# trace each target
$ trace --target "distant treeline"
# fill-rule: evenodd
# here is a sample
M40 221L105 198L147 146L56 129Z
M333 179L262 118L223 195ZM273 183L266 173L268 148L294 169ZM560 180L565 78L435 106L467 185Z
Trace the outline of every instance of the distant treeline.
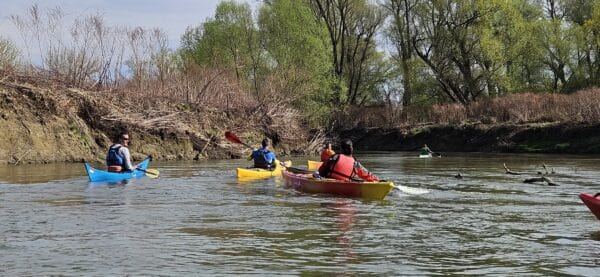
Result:
M596 89L569 98L555 96L597 86L600 82L600 0L264 0L254 12L248 4L235 1L222 1L211 18L197 26L190 26L181 39L181 49L168 50L166 36L159 30L108 27L98 15L78 19L68 31L60 29L63 12L57 8L43 14L34 5L25 17L13 16L12 20L21 32L30 49L18 51L7 39L0 40L0 67L18 66L19 52L25 57L38 47L42 65L37 68L76 85L102 89L125 88L186 103L203 102L206 90L217 89L227 94L230 86L246 92L241 95L268 106L293 108L298 111L308 126L321 128L333 126L366 111L383 114L382 120L373 120L372 124L395 124L416 120L454 123L475 120L490 122L561 120L592 121L599 116L576 113L577 103L586 104L585 97L596 98ZM526 102L538 111L552 112L546 115L529 115L526 111L529 107ZM533 93L515 97L513 93Z

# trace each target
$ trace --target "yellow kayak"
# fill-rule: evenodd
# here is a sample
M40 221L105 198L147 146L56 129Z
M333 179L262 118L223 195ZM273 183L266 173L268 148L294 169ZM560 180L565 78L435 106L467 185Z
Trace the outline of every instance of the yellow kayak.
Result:
M272 170L263 169L259 168L237 168L237 178L255 178L257 179L268 178L276 176L282 176L282 170L284 167L280 165L279 161L276 160L275 165L277 166ZM285 161L284 163L287 168L292 165L292 161Z
M307 163L308 170L317 170L322 164L322 162L318 161L316 161L308 160Z

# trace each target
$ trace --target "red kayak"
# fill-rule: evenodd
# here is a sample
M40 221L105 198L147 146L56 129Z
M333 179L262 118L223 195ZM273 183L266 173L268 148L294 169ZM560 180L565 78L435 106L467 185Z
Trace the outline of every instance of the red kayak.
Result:
M384 199L387 194L395 187L392 181L369 182L356 182L346 181L324 178L314 178L312 174L300 173L293 173L285 169L282 174L287 186L293 187L296 190L308 193L323 193L351 197L374 199Z
M590 210L596 217L596 218L600 220L600 195L597 194L596 198L595 196L591 194L586 193L582 193L578 195L583 202Z

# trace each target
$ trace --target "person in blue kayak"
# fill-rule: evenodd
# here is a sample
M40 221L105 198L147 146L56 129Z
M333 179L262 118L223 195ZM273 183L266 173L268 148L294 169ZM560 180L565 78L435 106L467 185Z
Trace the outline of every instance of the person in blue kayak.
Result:
M335 154L329 158L329 160L323 163L319 169L319 175L322 177L332 178L345 181L358 181L363 180L373 182L378 182L379 178L370 173L367 169L354 159L353 154L353 142L349 139L344 139L341 144L341 153Z
M263 139L261 144L262 148L258 149L254 149L252 153L248 158L249 161L254 159L254 168L260 168L272 170L277 166L275 164L276 160L276 155L268 149L269 145L269 141L266 137L265 139Z
M117 142L111 145L109 149L107 154L106 161L108 168L108 172L128 172L133 171L134 168L132 164L131 157L128 147L129 146L130 138L129 134L126 132L121 132L117 139Z
M426 156L427 155L432 155L435 153L426 145L428 144L424 144L422 148L420 150L420 155Z

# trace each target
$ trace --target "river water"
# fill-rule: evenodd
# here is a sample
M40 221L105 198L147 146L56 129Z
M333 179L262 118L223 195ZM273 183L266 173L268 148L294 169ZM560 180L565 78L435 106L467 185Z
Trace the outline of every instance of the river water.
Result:
M298 275L517 275L538 276L561 275L600 276L600 224L576 196L581 192L600 192L600 156L528 155L467 153L446 153L442 158L420 159L413 153L360 153L357 158L379 177L396 181L401 186L381 201L341 198L332 196L308 195L286 188L280 178L251 182L241 182L236 179L234 167L248 165L244 160L226 160L190 163L154 163L150 166L161 171L159 179L143 178L115 184L89 184L81 164L26 165L18 167L0 166L0 276L27 275L221 275L225 274ZM544 171L542 164L555 173L551 178L558 186L522 183L524 179L535 176L537 171ZM512 170L524 175L509 175L504 173L503 162ZM292 157L294 165L306 164L306 157ZM464 178L454 178L458 171Z

